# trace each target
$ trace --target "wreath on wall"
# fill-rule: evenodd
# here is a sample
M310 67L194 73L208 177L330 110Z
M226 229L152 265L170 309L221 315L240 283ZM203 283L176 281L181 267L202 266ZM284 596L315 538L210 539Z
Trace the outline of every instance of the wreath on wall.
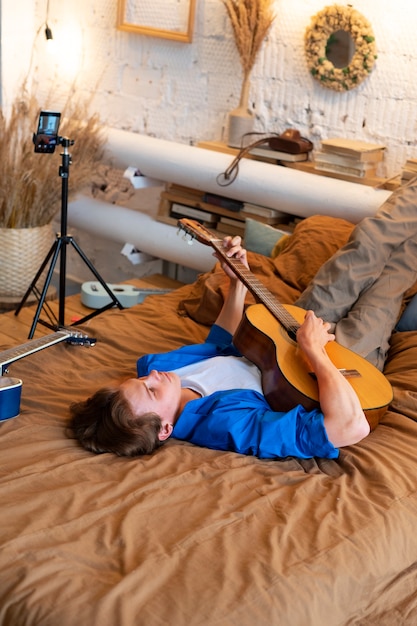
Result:
M339 91L345 91L357 87L371 72L377 57L375 39L371 25L363 15L350 6L332 5L325 8L312 17L310 26L306 29L305 38L305 49L308 66L312 75L324 86ZM355 47L355 51L349 64L345 67L338 68L326 57L326 48L331 37L339 30L348 32L352 37Z

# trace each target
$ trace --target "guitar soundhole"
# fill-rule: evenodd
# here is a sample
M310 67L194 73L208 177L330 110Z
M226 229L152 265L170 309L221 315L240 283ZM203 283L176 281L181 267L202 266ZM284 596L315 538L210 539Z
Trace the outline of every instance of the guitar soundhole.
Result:
M287 329L287 334L290 339L294 342L296 342L296 331L293 329Z
M283 327L280 323L280 331L283 336L293 344L297 344L296 337L296 331L292 328L287 328Z

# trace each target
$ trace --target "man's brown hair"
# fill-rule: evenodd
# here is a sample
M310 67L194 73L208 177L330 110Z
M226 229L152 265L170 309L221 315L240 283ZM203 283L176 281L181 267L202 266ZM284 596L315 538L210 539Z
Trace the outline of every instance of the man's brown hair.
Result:
M70 427L77 439L85 449L97 453L111 452L121 456L131 456L149 454L161 445L158 435L162 425L160 417L154 413L148 413L137 416L133 413L126 399L118 388L105 387L97 391L86 400L74 403L70 407L71 420Z

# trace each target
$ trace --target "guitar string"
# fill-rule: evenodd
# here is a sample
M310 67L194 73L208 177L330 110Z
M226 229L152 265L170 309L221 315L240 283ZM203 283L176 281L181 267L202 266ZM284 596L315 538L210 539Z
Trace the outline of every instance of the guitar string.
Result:
M279 303L276 298L243 264L240 260L227 257L219 245L215 245L216 249L231 266L237 275L248 288L254 296L259 298L266 307L273 315L287 330L294 337L300 325L290 313L286 310L284 306Z
M223 241L212 232L200 224L195 225L190 223L191 221L184 218L179 221L180 227L193 237L199 239L202 243L209 244L213 247L232 269L238 277L246 286L252 294L262 302L273 316L284 326L290 336L295 339L297 331L300 325L295 319L275 297L240 260L233 258L229 258L222 247Z

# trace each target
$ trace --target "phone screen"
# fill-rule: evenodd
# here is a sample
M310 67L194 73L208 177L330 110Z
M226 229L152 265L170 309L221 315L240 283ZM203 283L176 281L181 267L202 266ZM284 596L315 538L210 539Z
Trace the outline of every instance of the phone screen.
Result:
M58 138L58 131L60 122L61 112L41 111L39 117L37 132L33 139L35 146L35 152L48 153L53 153L57 144Z

